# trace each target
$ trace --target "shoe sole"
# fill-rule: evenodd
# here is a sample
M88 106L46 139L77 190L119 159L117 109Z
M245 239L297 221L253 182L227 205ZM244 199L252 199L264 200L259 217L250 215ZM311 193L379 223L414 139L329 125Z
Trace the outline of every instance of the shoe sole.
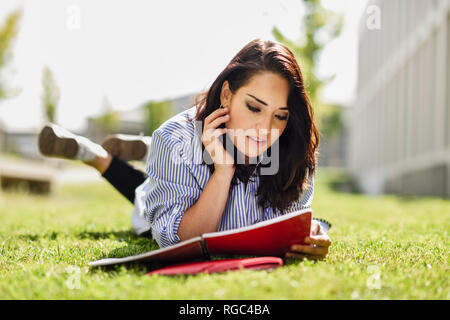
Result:
M41 132L39 136L39 149L42 154L48 156L59 157L71 159L75 158L78 152L78 144L76 140L72 138L64 138L58 137L52 128L47 125Z
M112 155L117 157L122 160L127 161L138 160L142 160L146 154L147 150L147 147L144 142L137 140L130 140L132 141L125 140L115 137L109 137L103 142L102 146L106 151Z

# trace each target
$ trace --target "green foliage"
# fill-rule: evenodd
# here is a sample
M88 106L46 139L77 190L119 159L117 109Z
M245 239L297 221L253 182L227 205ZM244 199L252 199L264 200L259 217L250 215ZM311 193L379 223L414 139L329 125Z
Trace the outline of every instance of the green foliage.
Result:
M302 21L303 37L298 40L292 40L285 37L278 28L274 27L272 33L277 41L284 44L289 47L294 54L298 62L302 72L305 84L306 91L314 108L315 115L321 129L324 134L332 133L335 129L327 128L328 125L335 126L336 122L322 119L331 113L335 113L336 106L331 106L324 103L321 97L321 91L327 83L333 79L333 76L323 79L317 76L316 66L318 57L325 45L339 35L342 28L343 22L342 16L335 13L322 7L320 0L303 0L306 11Z
M102 114L94 119L95 122L98 127L103 133L108 134L116 132L119 128L120 124L120 114L116 111L114 109L108 98L104 96L103 103L103 109Z
M146 134L150 136L152 135L154 131L172 115L172 102L165 100L163 101L150 101L144 104L143 107L145 111L147 119L147 130Z
M18 34L19 22L22 14L21 10L17 10L8 15L7 19L3 26L0 26L0 100L13 97L19 94L20 90L16 88L8 88L6 82L3 72L13 59L12 48L13 42Z
M343 107L331 105L332 106L326 105L328 106L324 106L321 116L320 130L322 135L328 138L333 138L341 132L342 126L343 121L344 111Z
M336 173L319 167L315 183L315 194L312 207L315 216L326 219L334 224L329 234L333 241L328 257L322 261L287 260L284 266L273 271L243 271L182 277L145 276L146 270L141 266L116 267L111 269L88 268L87 262L105 257L120 257L157 248L155 242L135 236L130 230L131 204L105 182L100 184L65 186L49 197L3 192L0 201L0 299L450 299L448 274L449 260L450 200L430 197L407 198L388 195L369 198L361 194L337 192L330 188L330 182L341 178ZM77 273L79 277L78 288L70 287ZM379 280L379 288L371 286Z
M42 103L46 120L50 122L55 123L56 117L56 111L57 107L60 97L60 91L57 85L52 72L48 66L45 66L43 70L42 80L43 90L42 99Z

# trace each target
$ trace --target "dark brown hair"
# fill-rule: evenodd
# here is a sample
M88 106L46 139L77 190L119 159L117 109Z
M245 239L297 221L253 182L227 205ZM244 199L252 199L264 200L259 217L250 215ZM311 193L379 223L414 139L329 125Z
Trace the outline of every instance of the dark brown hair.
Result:
M208 90L199 94L194 98L197 109L195 120L203 122L206 117L221 106L220 95L224 81L228 80L230 89L233 93L243 86L255 75L265 72L272 72L278 74L287 80L290 86L288 100L289 118L286 128L276 143L279 143L280 160L278 172L273 175L260 175L260 182L257 193L259 205L264 209L270 205L274 210L278 209L283 213L293 202L297 201L304 190L309 187L307 182L308 176L314 174L317 158L317 149L319 142L319 133L313 119L313 109L305 92L305 88L300 68L291 50L286 46L280 43L267 40L255 39L242 48L219 75ZM256 165L237 164L232 184L236 184L236 178L246 183ZM214 172L214 164L209 164L209 169ZM235 162L238 150L234 147ZM267 151L270 155L270 146ZM223 139L224 147L226 139Z

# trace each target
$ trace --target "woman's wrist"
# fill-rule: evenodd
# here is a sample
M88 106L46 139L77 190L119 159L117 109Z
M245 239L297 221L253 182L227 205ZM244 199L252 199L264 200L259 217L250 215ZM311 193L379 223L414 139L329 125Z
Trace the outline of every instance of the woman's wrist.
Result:
M235 170L235 167L231 167L229 168L215 168L213 174L213 175L218 177L218 178L231 181L232 177L233 178Z

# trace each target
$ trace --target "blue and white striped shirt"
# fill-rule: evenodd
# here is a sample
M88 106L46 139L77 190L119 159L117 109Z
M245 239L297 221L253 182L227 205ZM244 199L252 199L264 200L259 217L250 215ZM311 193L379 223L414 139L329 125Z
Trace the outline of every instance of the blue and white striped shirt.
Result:
M148 177L142 186L142 200L145 219L150 223L152 235L160 247L170 246L180 241L177 233L179 225L183 215L200 197L210 178L211 174L207 164L202 163L202 154L201 129L195 120L191 122L185 121L189 118L194 119L196 112L195 106L174 116L161 125L152 135L151 151L147 160L147 170ZM250 225L279 216L281 214L278 209L274 212L272 208L267 208L263 211L258 205L256 193L259 185L259 176L256 169L246 187L244 182L237 179L238 184L230 186L229 195L217 231L233 229ZM298 201L293 204L290 210L303 209L311 206L314 188L314 177L310 175L309 179L310 188L303 192Z

